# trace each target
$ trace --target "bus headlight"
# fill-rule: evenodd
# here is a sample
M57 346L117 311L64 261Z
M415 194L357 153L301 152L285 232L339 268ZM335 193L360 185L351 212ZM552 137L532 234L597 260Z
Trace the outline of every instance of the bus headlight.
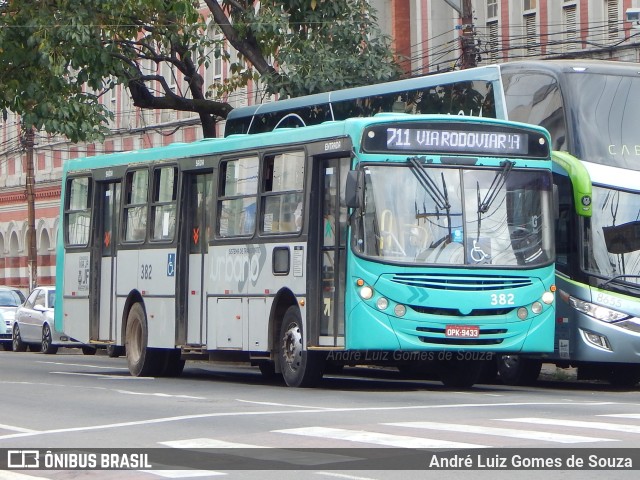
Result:
M371 299L373 296L373 289L368 286L364 286L360 289L359 293L362 299L367 300Z
M379 310L384 310L388 307L389 303L387 299L383 297L381 297L377 299L376 305Z
M539 314L541 313L543 308L541 303L536 301L531 305L532 312L535 314Z
M544 303L548 305L552 304L554 300L555 297L553 293L549 291L545 291L541 298Z
M403 317L406 313L406 308L405 306L401 304L397 304L394 308L394 312L396 316L401 317Z
M524 307L519 307L517 311L517 315L520 320L525 320L527 317L528 316L528 312L526 308Z
M569 304L575 309L598 320L609 323L629 318L630 316L624 313L602 306L590 303L570 296L569 299Z

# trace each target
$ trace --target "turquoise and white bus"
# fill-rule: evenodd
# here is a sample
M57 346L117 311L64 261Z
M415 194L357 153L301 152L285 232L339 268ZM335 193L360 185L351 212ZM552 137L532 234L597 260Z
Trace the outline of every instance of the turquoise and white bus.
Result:
M640 200L640 64L620 62L577 60L542 60L507 63L327 93L237 109L228 116L227 131L256 132L282 125L297 126L314 124L321 118L339 119L382 111L400 111L408 113L443 113L501 118L544 126L550 133L555 152L554 181L559 188L561 214L557 226L557 285L560 291L554 353L538 357L507 355L499 357L500 376L505 383L529 383L537 378L543 361L564 367L578 367L578 377L586 379L605 379L616 385L635 385L640 379L640 237L638 205Z
M555 317L554 195L549 135L543 128L491 119L397 114L384 114L296 129L280 129L271 133L245 135L67 161L64 165L61 213L62 223L57 250L57 281L56 326L83 342L125 351L132 375L180 375L186 359L251 361L266 375L282 374L288 386L312 386L328 367L368 363L388 365L432 363L445 385L468 386L476 381L485 352L552 352Z

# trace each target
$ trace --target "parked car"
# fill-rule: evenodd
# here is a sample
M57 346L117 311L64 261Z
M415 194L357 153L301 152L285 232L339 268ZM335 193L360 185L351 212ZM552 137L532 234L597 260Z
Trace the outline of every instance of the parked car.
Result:
M59 347L80 347L85 355L92 355L96 353L95 347L81 343L74 339L55 329L54 319L55 291L55 286L42 286L34 289L29 295L24 303L16 311L12 331L12 341L13 351L20 352L26 351L28 347L32 350L38 350L46 354L55 354Z
M25 300L25 296L19 289L11 287L0 286L0 341L4 350L8 351L12 349L12 328L16 310Z

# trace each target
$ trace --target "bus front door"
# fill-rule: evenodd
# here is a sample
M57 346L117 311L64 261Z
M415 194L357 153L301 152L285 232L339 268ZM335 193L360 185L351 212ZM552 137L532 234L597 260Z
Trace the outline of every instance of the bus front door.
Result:
M116 331L115 306L116 296L115 292L116 266L115 258L116 254L116 244L118 223L116 219L120 200L121 182L115 182L107 183L97 182L97 207L94 219L94 243L96 247L92 256L91 274L89 295L90 315L90 340L111 344L121 339Z
M181 218L182 225L178 250L178 285L185 286L177 289L177 333L176 344L182 346L200 347L204 345L204 340L206 336L204 308L206 304L205 279L207 275L207 266L206 257L208 250L208 242L211 235L211 203L210 199L213 174L209 173L189 173L184 175L182 211Z

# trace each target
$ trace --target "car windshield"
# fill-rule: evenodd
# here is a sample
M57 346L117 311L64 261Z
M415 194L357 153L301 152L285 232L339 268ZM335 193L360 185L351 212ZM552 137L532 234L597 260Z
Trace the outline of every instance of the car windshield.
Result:
M0 291L0 306L5 307L17 307L23 302L17 292L13 291Z
M380 260L413 264L417 263L507 266L525 265L532 268L554 260L551 178L549 173L539 170L524 171L516 169L506 162L500 168L475 168L463 169L417 164L410 159L410 163L391 165L369 165L365 167L365 206L355 226L355 248L360 254Z

